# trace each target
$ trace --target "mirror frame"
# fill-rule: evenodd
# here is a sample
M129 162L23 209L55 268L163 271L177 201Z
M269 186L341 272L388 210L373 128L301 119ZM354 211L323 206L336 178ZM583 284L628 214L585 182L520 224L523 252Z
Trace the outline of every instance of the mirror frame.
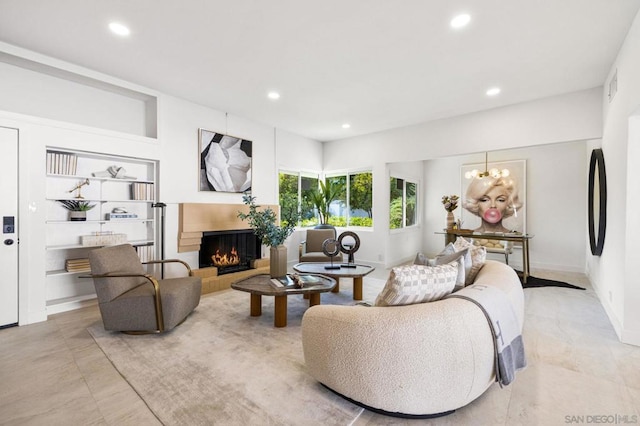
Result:
M593 149L591 155L589 170L588 203L588 215L589 237L591 253L596 256L600 256L603 250L606 230L606 216L607 193L606 172L603 153L602 149ZM596 232L594 220L596 213L594 202L595 194L595 183L596 171L598 176L599 202L597 213L599 218L597 233Z

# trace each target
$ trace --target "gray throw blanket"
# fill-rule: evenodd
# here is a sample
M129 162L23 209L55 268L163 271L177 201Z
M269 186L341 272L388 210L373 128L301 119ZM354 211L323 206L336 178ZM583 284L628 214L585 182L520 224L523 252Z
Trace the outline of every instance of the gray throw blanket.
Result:
M478 306L486 317L494 339L494 345L496 380L501 386L510 384L515 378L516 371L526 367L526 361L522 337L518 328L518 320L509 300L504 292L496 288L480 284L473 284L445 298L458 298L470 301Z

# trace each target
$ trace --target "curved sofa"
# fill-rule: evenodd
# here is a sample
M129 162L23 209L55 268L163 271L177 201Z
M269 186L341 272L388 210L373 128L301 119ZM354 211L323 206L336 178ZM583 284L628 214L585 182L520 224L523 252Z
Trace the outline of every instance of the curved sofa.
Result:
M377 412L404 417L428 417L448 414L454 410L468 404L479 396L495 382L494 349L491 331L482 311L472 302L455 297L427 303L393 307L380 307L317 305L307 310L302 320L302 337L305 362L310 375L330 389L355 403ZM518 329L522 331L524 311L524 297L520 280L513 269L503 263L487 260L474 282L496 287L505 292L519 322Z

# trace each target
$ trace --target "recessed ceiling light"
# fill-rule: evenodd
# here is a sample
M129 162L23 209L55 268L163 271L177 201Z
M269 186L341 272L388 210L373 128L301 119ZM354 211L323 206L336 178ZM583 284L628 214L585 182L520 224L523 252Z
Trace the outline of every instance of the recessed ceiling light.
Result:
M347 129L351 127L352 126L348 123L344 123L343 125L342 123L342 128L345 129Z
M450 23L451 27L456 28L456 29L461 28L465 26L470 22L471 18L472 17L468 14L461 14L456 16L452 19Z
M269 99L276 100L280 98L280 94L276 92L269 92L267 96L268 96Z
M494 96L498 95L501 91L502 90L498 87L492 87L487 90L486 93L487 96Z
M109 26L110 30L114 33L121 36L126 36L130 35L130 31L129 28L122 24L117 22L113 22L109 24Z

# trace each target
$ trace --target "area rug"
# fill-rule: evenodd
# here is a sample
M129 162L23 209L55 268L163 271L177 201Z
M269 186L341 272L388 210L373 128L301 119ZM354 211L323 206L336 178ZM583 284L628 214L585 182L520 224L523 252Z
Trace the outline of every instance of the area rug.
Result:
M273 425L348 425L361 414L361 408L339 397L316 382L305 370L301 339L301 320L309 302L298 295L288 297L288 325L284 328L273 328L273 297L263 297L262 317L249 317L249 294L232 289L203 296L200 304L184 323L173 330L161 335L133 336L105 331L101 323L96 323L87 329L115 367L140 396L159 420L166 425L246 425L250 424ZM342 279L340 293L325 293L321 295L323 304L353 305L351 283ZM364 300L374 300L385 281L364 277Z
M548 279L540 278L532 276L527 276L527 284L523 283L523 288L532 288L552 286L553 287L561 287L574 289L581 290L585 290L585 288L581 287L565 282ZM522 277L523 276L519 275L521 280L522 283Z

